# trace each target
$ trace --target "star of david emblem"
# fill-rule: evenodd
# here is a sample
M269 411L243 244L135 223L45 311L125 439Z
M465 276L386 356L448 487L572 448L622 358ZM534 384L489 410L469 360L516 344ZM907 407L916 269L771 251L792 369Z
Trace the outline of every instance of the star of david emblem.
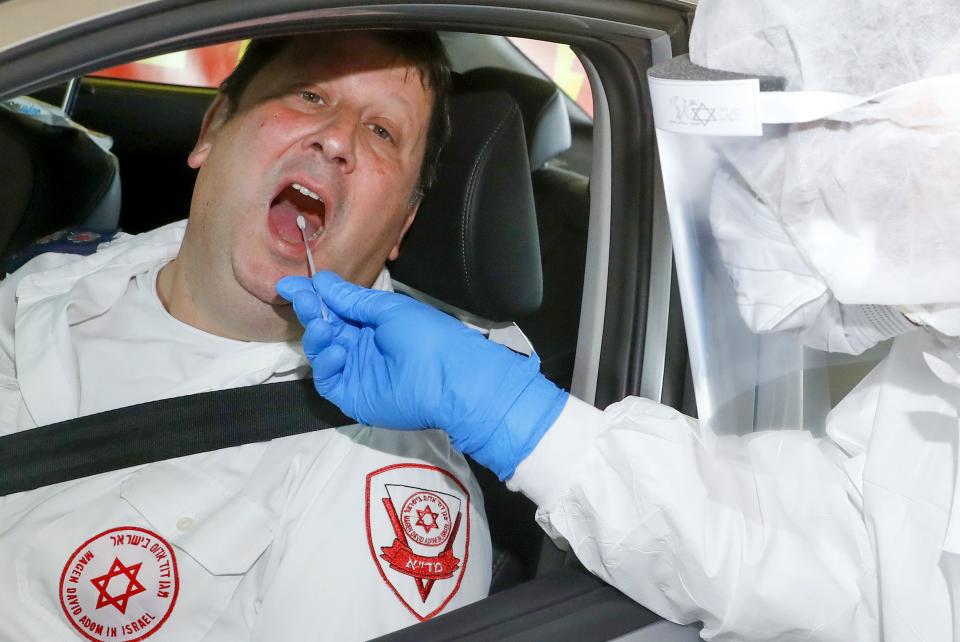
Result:
M424 510L415 510L419 519L415 522L415 526L419 526L423 528L426 533L428 533L435 528L440 528L437 524L437 513L433 512L428 505Z
M145 587L136 579L143 563L137 563L127 567L116 557L109 570L106 574L90 580L99 592L96 609L99 609L108 605L112 605L119 610L121 614L125 614L126 607L130 598L145 591ZM108 589L113 578L119 578L122 576L127 578L127 587L118 595L111 595Z
M705 126L711 122L716 121L715 110L707 107L702 102L691 110L691 114L694 121L702 124Z

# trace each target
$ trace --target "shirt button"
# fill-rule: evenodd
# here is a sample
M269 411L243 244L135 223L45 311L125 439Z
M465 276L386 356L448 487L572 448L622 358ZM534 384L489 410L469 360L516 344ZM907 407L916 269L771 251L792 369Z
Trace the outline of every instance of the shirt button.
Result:
M185 516L178 519L176 523L176 528L183 532L190 530L194 524L194 518L187 516Z

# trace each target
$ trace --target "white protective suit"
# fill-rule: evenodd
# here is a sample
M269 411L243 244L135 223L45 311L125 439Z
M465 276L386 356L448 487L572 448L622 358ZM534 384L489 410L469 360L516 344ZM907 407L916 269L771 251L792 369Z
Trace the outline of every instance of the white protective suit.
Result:
M490 581L491 549L481 493L467 465L439 431L399 433L354 425L111 472L0 498L0 622L0 640L175 640L362 640L404 627L487 596ZM82 395L73 338L82 324L111 308L138 276L174 258L185 225L178 223L136 237L122 236L91 256L42 255L0 284L2 324L0 331L0 432L7 433L78 416ZM309 371L295 344L252 344L224 353L174 389L158 390L155 399L291 378ZM97 383L106 391L129 383L106 380ZM147 400L115 398L114 407Z
M714 448L705 447L697 422L672 409L642 398L629 398L601 411L573 398L532 454L522 462L508 484L539 504L537 520L554 539L565 540L589 570L664 617L682 623L704 621L703 638L718 640L880 640L939 642L955 640L960 630L953 618L960 608L953 600L960 588L960 564L957 560L960 511L956 486L960 393L960 341L920 330L896 339L890 355L830 413L824 440L803 431L780 431L720 438Z
M832 0L792 3L779 0L702 0L691 39L691 61L712 69L786 77L788 90L827 90L870 94L905 86L823 122L777 129L774 137L718 142L724 163L707 193L711 231L736 292L741 320L755 332L796 331L804 344L834 351L858 352L895 334L888 356L827 414L824 438L797 429L719 436L677 411L645 399L629 398L601 412L574 398L508 483L538 503L538 520L552 537L566 541L588 569L665 617L683 623L702 620L704 639L944 642L960 639L960 318L960 229L957 157L960 122L956 73L960 41L960 17L953 1ZM905 324L899 312L922 326Z

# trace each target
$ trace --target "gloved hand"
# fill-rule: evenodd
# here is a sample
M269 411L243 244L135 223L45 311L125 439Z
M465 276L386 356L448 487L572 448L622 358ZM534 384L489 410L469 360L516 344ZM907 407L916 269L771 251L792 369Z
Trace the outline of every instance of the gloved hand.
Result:
M347 282L330 272L319 272L311 279L287 276L276 284L279 295L292 302L299 321L304 325L303 349L312 366L316 389L346 414L367 425L401 429L440 428L447 432L454 446L497 474L503 481L532 450L562 410L568 395L540 374L537 355L528 358L495 343L446 314L403 295L366 289ZM321 317L321 296L330 311L328 322Z

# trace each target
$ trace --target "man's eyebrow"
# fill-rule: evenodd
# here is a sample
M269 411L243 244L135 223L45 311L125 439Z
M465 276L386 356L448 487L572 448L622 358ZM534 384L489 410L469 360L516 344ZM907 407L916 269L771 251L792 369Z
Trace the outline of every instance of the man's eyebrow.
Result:
M382 94L378 94L369 102L375 116L381 116L389 119L399 125L405 134L405 138L410 137L411 142L415 142L419 138L418 134L419 130L427 131L429 120L429 111L422 123L418 120L416 105L407 98L385 90ZM432 100L429 107L432 108Z
M398 107L397 111L401 114L403 120L407 121L411 124L415 124L413 115L416 111L414 106L410 101L403 97L391 94L388 98L387 105L397 105Z
M411 130L415 135L418 129L428 130L429 125L429 110L422 128L417 128L419 124L415 116L416 106L410 99L388 90L384 90L368 100L370 105L381 115L397 122L406 130ZM337 78L319 77L303 69L281 85L276 94L280 94L308 87L321 87L332 82ZM433 89L427 84L422 84L424 91L429 95L428 108L433 110ZM410 82L410 74L423 75L416 70L409 70L405 71L404 82ZM422 82L421 78L416 81Z

